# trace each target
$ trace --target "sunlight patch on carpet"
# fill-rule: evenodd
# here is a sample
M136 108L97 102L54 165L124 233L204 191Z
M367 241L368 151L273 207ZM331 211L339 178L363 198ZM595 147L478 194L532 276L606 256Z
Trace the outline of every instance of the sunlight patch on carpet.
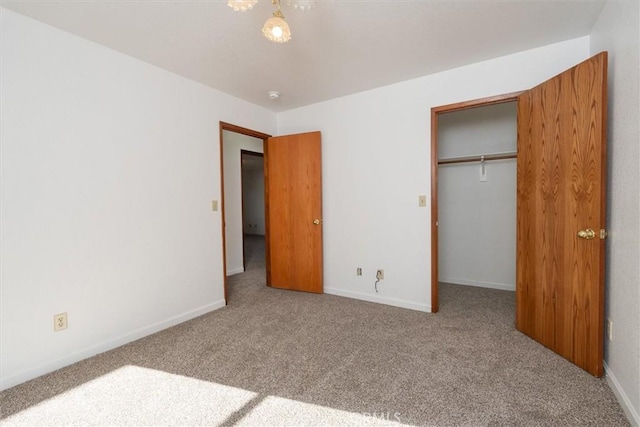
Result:
M118 369L7 418L2 421L2 425L49 425L53 423L57 425L174 425L217 424L222 422L258 395L246 390L172 374L160 371L130 365Z
M355 413L274 396L265 395L238 388L141 367L128 365L76 387L2 420L2 426L26 425L30 426L45 425L204 425L214 426L229 425L254 426L272 425L285 426L317 425L364 426L397 426L402 424L402 414L380 408L368 413Z

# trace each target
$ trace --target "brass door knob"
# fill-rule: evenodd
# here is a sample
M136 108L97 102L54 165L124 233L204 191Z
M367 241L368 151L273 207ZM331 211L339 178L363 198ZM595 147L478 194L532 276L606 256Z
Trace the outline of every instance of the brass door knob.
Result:
M596 235L595 231L591 229L587 229L585 230L581 230L577 233L578 237L588 240L594 239Z
M321 220L319 219L314 219L313 222L314 225L318 225L321 224Z

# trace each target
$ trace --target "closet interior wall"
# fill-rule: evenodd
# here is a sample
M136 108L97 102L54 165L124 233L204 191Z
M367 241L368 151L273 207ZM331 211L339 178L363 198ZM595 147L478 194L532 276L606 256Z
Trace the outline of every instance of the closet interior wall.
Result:
M464 161L438 165L438 226L439 282L485 287L515 291L516 241L516 191L517 111L515 101L441 114L438 119L438 146L439 160L486 156L499 153L514 157L509 159Z

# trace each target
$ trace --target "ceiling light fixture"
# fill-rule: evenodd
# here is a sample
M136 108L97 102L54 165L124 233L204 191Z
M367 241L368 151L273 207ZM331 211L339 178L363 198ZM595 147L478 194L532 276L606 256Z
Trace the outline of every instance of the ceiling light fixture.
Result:
M233 8L234 11L239 11L244 12L247 10L252 9L255 4L256 4L258 0L229 0L228 2L228 6L232 8Z
M279 0L272 0L277 5L277 9L273 12L273 16L267 19L263 27L262 31L265 37L273 42L282 43L289 41L291 38L291 32L283 14L281 12Z
M291 32L289 27L281 10L280 0L271 0L271 3L276 6L276 10L273 12L273 16L267 19L262 30L264 36L271 41L278 43L285 43L291 39ZM245 11L253 8L258 0L228 0L228 6L234 9L234 11ZM314 6L314 0L286 0L287 4L297 9L306 10Z

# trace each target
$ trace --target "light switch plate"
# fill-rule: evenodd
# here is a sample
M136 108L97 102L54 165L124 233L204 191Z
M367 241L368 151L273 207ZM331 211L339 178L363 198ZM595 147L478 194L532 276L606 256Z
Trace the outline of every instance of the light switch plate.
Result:
M212 207L212 211L218 211L218 201L216 200L212 200L211 207Z
M427 205L427 196L425 195L419 195L419 207L426 207Z

